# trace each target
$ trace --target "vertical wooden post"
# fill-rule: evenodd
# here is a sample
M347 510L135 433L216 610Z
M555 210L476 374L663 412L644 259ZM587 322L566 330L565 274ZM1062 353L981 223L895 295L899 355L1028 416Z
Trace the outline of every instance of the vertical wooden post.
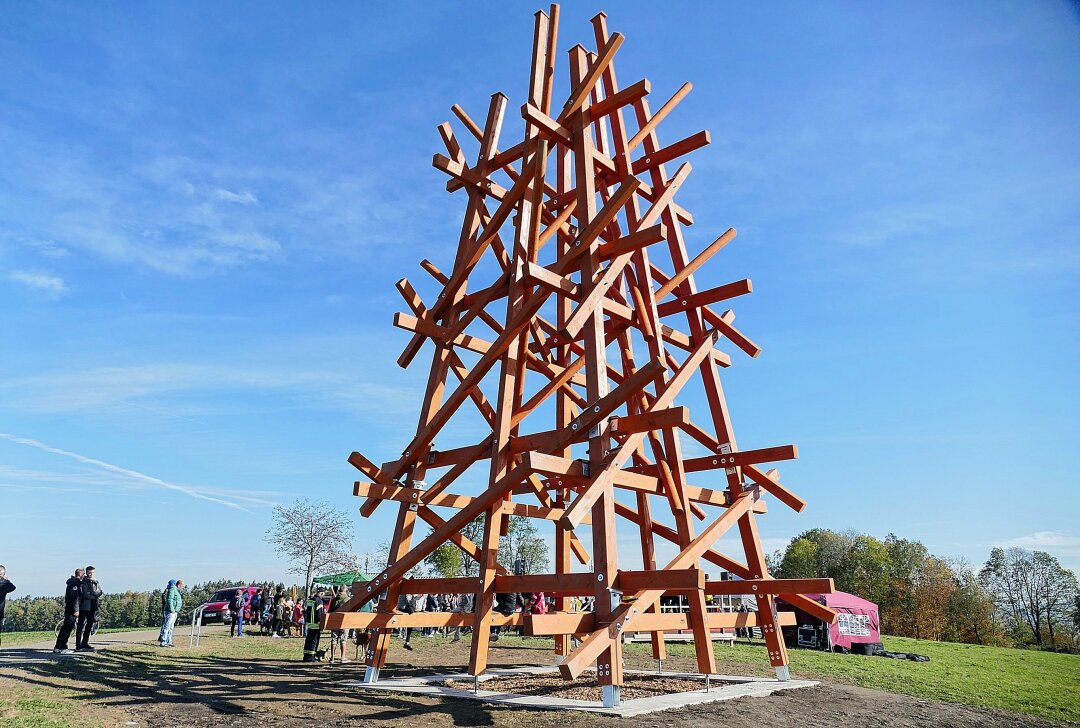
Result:
M612 610L612 589L618 570L617 548L615 536L613 488L609 480L592 508L594 603L597 628L609 622ZM585 112L588 108L587 100L573 117L571 130L575 159L577 210L582 221L591 221L596 215L595 147ZM595 402L608 393L608 374L604 320L604 302L601 298L583 328L586 356L586 389L588 402ZM619 706L622 681L622 641L617 641L597 659L597 673L605 705ZM594 426L588 439L590 470L593 478L604 469L609 428L606 418ZM596 240L580 258L581 287L587 289L599 278L600 264ZM588 65L588 53L579 45L570 50L571 84L575 88L584 80Z

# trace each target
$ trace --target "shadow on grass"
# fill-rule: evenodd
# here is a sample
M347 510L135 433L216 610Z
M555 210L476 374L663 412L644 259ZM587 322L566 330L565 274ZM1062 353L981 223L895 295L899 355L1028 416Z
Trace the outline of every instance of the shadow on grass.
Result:
M262 658L199 656L160 652L155 649L106 650L72 659L55 659L39 650L27 650L26 660L12 654L0 663L0 668L17 668L18 672L5 672L5 676L35 686L63 690L77 700L105 704L143 714L153 713L171 724L208 718L207 711L219 717L214 724L240 723L249 721L253 711L264 715L268 711L283 718L327 717L327 711L364 723L370 721L397 721L424 715L445 715L456 726L494 726L493 713L520 710L459 699L418 699L411 696L369 691L342 685L362 678L362 663L330 668L321 663L313 664ZM415 666L391 663L384 670L388 677L435 675L463 672L461 664ZM516 667L500 663L499 668Z

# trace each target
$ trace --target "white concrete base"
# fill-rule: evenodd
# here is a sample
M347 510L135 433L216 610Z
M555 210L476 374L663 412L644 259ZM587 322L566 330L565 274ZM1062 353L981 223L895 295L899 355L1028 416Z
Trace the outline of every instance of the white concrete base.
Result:
M786 666L779 666L775 668L777 680L782 681L790 681L790 674L789 667L785 665Z
M380 668L372 666L368 666L365 670L363 681L364 684L376 684L379 680Z
M720 675L713 676L717 681L738 683L706 688L705 676L699 674L668 672L665 676L700 680L703 688L699 691L675 693L655 697L621 701L621 705L606 707L594 701L576 700L543 696L526 696L480 689L476 691L445 687L435 683L451 680L467 684L474 677L466 673L383 679L376 683L349 681L340 684L349 687L394 693L405 693L435 697L452 697L540 710L572 710L609 715L629 717L670 709L749 696L765 696L781 690L797 689L817 685L816 681L796 680L780 681L775 679ZM494 677L527 674L557 674L549 668L537 667L499 670L491 669L479 678L479 685ZM656 674L648 671L625 671L627 673Z

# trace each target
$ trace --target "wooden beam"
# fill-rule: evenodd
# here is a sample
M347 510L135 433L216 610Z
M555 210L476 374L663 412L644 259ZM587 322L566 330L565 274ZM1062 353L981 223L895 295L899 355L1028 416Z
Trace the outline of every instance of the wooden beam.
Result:
M628 434L638 432L644 432L668 428L680 427L689 422L689 409L685 407L674 407L666 409L642 414L613 417L610 422L611 432L615 434Z
M732 240L736 237L737 233L734 228L730 228L691 261L676 272L654 295L655 300L659 301L669 293L673 291L691 275L709 260Z
M658 305L657 310L660 316L664 317L696 309L717 302L753 292L751 279L744 279L694 294L676 297L674 300Z
M674 160L710 143L710 136L708 131L701 131L655 152L647 154L632 163L632 170L634 174L641 174L660 165Z
M650 589L659 589L665 592L683 592L704 590L706 587L705 572L697 568L637 570L619 570L618 587L625 593L633 593Z
M813 578L809 579L764 579L709 581L705 582L704 589L705 593L711 595L744 595L763 594L778 595L786 593L809 594L831 593L835 591L833 580L828 578Z
M669 100L662 105L627 143L627 150L632 152L647 137L652 134L656 127L689 93L692 89L692 84L688 82L683 84Z
M782 485L779 481L779 471L772 469L764 473L752 465L746 464L742 469L744 474L768 492L797 512L801 512L806 506L806 501Z
M323 622L323 629L333 630L338 629L385 629L443 627L470 627L475 617L472 613L449 612L416 612L412 614L396 613L351 612L337 611L326 615ZM527 615L520 613L506 615L496 612L491 615L491 626L506 627L523 625Z

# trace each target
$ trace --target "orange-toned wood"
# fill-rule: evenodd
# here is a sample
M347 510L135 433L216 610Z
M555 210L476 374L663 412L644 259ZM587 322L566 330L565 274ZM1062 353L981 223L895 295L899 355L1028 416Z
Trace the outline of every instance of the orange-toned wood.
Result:
M614 61L623 36L609 33L603 12L591 20L596 53L577 45L570 52L570 97L560 110L552 111L558 7L536 14L527 94L520 99L525 136L499 149L508 96L493 94L483 125L456 105L451 110L480 148L472 160L448 122L436 128L445 152L433 156L433 165L448 175L445 188L468 197L453 264L445 273L429 260L421 263L441 292L427 303L406 278L396 283L406 308L394 321L411 335L398 363L409 367L428 340L435 346L416 430L407 446L380 465L355 452L349 459L368 481L354 485L366 517L385 499L399 504L389 564L327 623L377 631L366 661L374 668L385 665L391 628L414 626L473 626L469 671L479 675L487 666L489 627L522 623L531 634L552 634L567 677L595 663L602 686L622 684L621 634L632 629L650 631L654 658L666 656L665 629L691 630L699 672L715 671L710 630L754 623L766 634L770 662L779 668L788 664L778 627L794 617L774 610L776 597L825 620L836 615L804 595L831 590L829 580L774 580L767 572L755 517L767 511L765 493L798 511L806 504L760 464L797 457L795 446L739 450L719 374L733 359L716 346L722 337L753 358L761 349L735 325L734 311L715 312L710 306L752 292L748 278L699 292L694 275L736 236L731 229L694 257L688 255L684 229L694 218L674 199L692 171L684 157L709 143L707 130L665 145L657 135L661 123L691 90L686 83L655 113L650 112L648 79L620 89ZM554 521L555 573L512 577L498 560L499 539L510 515ZM409 570L447 541L481 564L479 577L409 580ZM474 614L395 614L399 593L459 593L475 591L477 608ZM491 609L496 591L542 591L556 598L552 614L506 618ZM615 515L635 523L644 568L620 571ZM706 594L750 594L758 605L757 614L708 614ZM692 381L701 381L709 413L695 422L676 400ZM465 496L448 489L488 460L487 484ZM680 592L690 600L688 614L660 614L659 595ZM672 541L680 555L660 569L656 562L655 537ZM724 489L690 485L688 473L719 470ZM720 534L737 527L741 546L728 555L713 547ZM705 581L703 562L723 566L742 581ZM477 544L460 534L461 528L484 513L486 530ZM569 613L571 595L594 596L596 612ZM683 457L684 433L703 446L708 456ZM416 518L433 528L427 539L413 539ZM352 612L385 592L372 615ZM633 492L634 507L615 500L616 489ZM589 550L574 531L582 523L590 527ZM463 444L453 434L474 431L478 421L483 431ZM571 573L571 558L591 564L586 573ZM447 468L429 487L427 472ZM571 652L569 634L584 640ZM608 590L622 589L622 602ZM633 347L643 346L640 364Z

